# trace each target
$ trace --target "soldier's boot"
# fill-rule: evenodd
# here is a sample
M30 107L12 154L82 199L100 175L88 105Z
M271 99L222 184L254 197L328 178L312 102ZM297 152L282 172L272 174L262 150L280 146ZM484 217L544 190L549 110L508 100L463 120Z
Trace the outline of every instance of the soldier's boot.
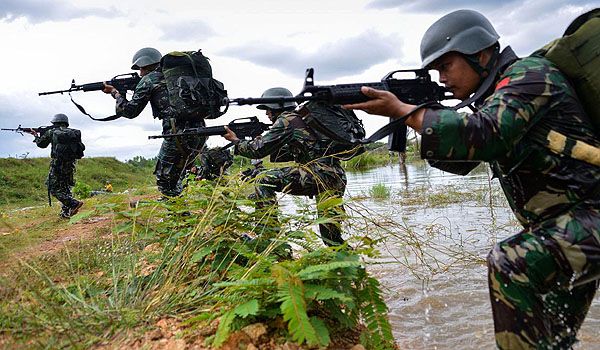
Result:
M68 216L71 217L76 214L78 213L79 209L83 206L84 202L82 201L77 201L77 204L70 209L68 213Z

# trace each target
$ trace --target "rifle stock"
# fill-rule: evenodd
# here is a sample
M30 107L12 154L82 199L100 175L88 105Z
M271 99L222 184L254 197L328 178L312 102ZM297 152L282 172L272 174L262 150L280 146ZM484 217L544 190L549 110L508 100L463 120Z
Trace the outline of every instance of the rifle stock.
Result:
M226 126L233 131L240 139L245 138L254 138L260 135L272 125L260 122L256 116L251 117L235 119ZM224 126L212 126L210 127L205 127L186 129L181 133L158 135L148 136L148 139L166 138L184 136L208 136L225 135L227 132Z

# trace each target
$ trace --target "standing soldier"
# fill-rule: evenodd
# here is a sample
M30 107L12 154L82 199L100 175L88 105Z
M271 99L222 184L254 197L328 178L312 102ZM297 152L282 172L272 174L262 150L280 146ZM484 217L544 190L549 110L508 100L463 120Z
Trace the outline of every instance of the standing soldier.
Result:
M186 128L205 127L204 120L200 118L184 119L175 117L175 109L170 105L165 78L161 70L160 63L162 56L158 50L149 47L138 50L133 56L131 69L139 70L141 79L136 87L130 102L111 85L106 85L104 92L116 99L116 115L132 119L137 117L150 101L154 118L162 120L163 134L182 132ZM180 195L183 189L182 180L186 173L193 165L195 159L207 138L202 136L188 136L182 137L165 138L159 152L156 167L154 172L159 190L164 197L174 197Z
M471 113L462 113L447 109L431 108L421 109L407 119L406 124L422 134L421 156L436 161L441 169L452 169L457 173L466 174L481 161L489 162L494 174L498 178L510 205L524 228L521 232L496 244L487 258L489 287L495 328L496 344L501 349L570 349L594 297L600 275L600 167L575 158L577 152L584 153L600 146L600 142L569 80L553 63L541 56L517 57L509 46L500 52L497 33L489 21L481 14L468 10L459 10L442 17L427 30L420 45L423 67L438 70L441 83L459 99L466 100L472 95L478 111ZM373 100L344 107L361 109L370 113L397 118L405 115L415 107L401 102L392 93L362 87L362 92ZM564 135L577 142L571 156L558 155L548 148L561 137L546 138L550 135ZM582 143L589 145L582 150Z
M62 209L59 215L62 218L69 218L77 213L84 203L73 198L71 190L75 184L74 177L76 159L82 158L85 147L81 141L81 134L80 130L68 128L69 124L68 117L64 114L55 114L51 121L54 126L41 135L35 131L27 132L35 136L34 141L38 147L45 148L52 143L50 169L46 182L48 190L48 196L50 201L50 194L54 195L62 204Z
M258 199L264 199L258 206L276 205L276 192L284 192L294 195L317 196L318 215L322 217L328 214L336 222L319 225L321 236L325 244L330 246L344 244L339 219L343 212L343 207L339 205L329 209L327 213L319 207L319 203L330 197L342 197L346 186L346 175L339 159L329 156L328 152L331 140L320 140L313 131L306 126L300 114L292 112L296 106L294 102L259 104L257 109L263 109L273 124L270 130L260 138L249 141L241 141L233 131L226 127L228 133L222 136L227 140L236 143L235 151L242 156L256 159L271 155L272 161L295 161L297 165L265 171L260 178L256 179L257 186L255 194ZM261 97L271 97L292 96L291 92L285 88L277 87L266 90ZM310 104L304 108L310 109Z

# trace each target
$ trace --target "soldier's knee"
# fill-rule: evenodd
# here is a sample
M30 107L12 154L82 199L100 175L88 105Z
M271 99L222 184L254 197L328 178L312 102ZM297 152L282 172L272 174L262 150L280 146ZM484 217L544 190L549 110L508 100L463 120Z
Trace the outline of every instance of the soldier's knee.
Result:
M495 244L488 254L486 260L489 271L496 271L500 269L503 261L506 261L506 255L505 251L500 244Z

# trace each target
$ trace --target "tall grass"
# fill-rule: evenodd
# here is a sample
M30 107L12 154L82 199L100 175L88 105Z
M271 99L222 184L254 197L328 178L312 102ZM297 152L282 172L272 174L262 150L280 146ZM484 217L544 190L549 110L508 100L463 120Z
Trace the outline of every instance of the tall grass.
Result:
M353 329L362 318L367 326L363 338L367 346L386 348L393 339L379 285L364 269L360 255L373 255L375 240L351 240L355 250L344 247L324 248L312 228L317 222L303 211L292 215L280 213L274 208L259 209L244 196L252 185L234 180L223 184L203 181L188 186L185 198L166 202L150 202L132 210L117 201L99 204L94 210L77 214L72 222L107 213L113 214L112 233L110 240L84 242L47 260L33 259L23 261L19 270L0 277L0 331L25 342L34 340L50 348L85 348L168 315L177 315L195 329L202 329L220 315L219 329L207 339L214 345L219 347L231 332L251 323L280 319L286 327L286 335L297 342L323 347L331 343L331 334L340 329ZM249 241L242 239L243 234L257 237ZM301 248L292 253L291 244Z
M378 183L374 185L369 189L369 194L371 198L376 199L385 199L389 198L391 193L391 189L383 184L382 183Z

